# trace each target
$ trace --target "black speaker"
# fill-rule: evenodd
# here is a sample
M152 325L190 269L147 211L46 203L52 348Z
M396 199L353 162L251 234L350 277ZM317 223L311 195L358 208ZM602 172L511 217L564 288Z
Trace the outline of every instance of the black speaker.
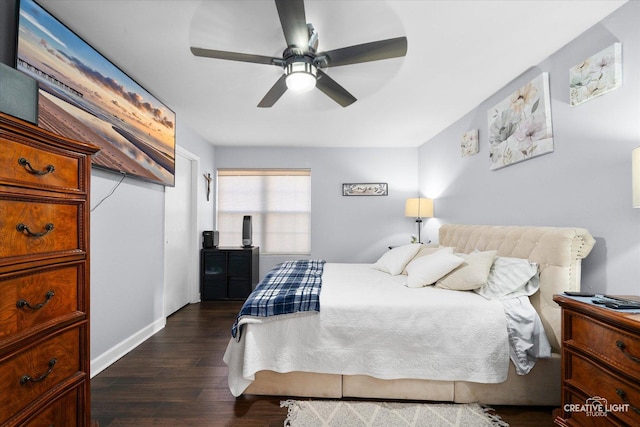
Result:
M38 84L36 80L27 75L22 72L4 64L0 63L0 111L32 123L37 125L38 119Z
M208 249L213 248L218 246L218 231L203 231L203 248Z
M248 215L243 217L242 239L242 243L243 247L252 247L252 227L251 216Z

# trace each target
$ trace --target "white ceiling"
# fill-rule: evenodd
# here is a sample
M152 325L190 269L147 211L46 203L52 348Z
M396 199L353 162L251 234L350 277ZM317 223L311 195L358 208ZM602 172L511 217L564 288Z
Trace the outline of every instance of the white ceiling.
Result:
M176 112L178 119L214 145L362 147L419 146L454 122L530 67L534 66L626 2L617 0L459 1L310 0L305 2L307 21L313 24L319 34L319 52L404 35L409 39L407 57L325 69L327 73L359 100L345 109L317 90L304 94L287 93L271 108L257 108L257 104L280 76L283 70L274 66L196 57L189 50L190 46L279 57L286 46L274 3L269 0L204 0L38 0L41 5Z

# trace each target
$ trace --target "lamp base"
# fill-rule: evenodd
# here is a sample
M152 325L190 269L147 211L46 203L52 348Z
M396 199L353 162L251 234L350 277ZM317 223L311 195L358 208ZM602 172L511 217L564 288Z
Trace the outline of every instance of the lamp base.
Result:
M418 226L418 241L417 243L421 244L421 227L422 219L420 218L416 218L416 222Z

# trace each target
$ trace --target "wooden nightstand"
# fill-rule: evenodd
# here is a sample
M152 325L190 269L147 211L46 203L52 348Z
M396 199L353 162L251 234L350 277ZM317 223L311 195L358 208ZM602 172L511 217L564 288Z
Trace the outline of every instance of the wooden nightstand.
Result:
M640 426L640 314L634 314L608 309L591 303L589 298L574 298L563 295L557 295L553 298L562 308L562 405L556 414L555 423L564 426ZM627 297L631 299L640 299L637 297Z

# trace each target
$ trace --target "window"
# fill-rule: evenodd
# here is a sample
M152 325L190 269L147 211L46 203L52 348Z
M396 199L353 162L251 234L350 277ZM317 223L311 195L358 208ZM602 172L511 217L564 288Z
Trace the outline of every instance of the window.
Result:
M253 245L260 246L261 253L274 254L310 254L310 226L311 202L310 169L218 169L217 174L217 224L220 246L238 246L242 244L242 220L245 215L252 215Z

